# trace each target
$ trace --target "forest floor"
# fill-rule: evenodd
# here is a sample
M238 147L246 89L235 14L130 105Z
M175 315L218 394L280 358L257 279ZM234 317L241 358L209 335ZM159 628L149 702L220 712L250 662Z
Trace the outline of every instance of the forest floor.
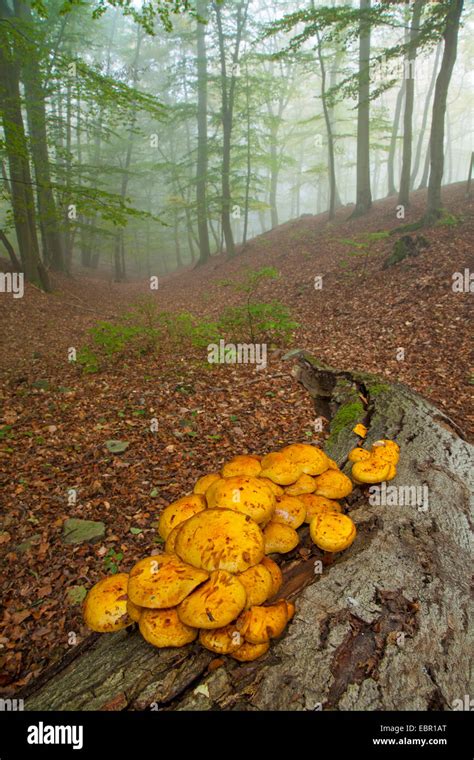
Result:
M299 325L291 347L303 347L323 361L342 369L364 370L411 386L437 405L472 438L474 431L469 320L473 294L452 292L453 273L474 269L472 249L473 217L461 183L444 189L444 204L453 216L440 226L416 232L427 237L430 247L388 269L381 268L397 237L381 238L355 256L349 240L362 242L365 233L390 230L421 217L426 193L418 192L404 222L397 220L395 198L377 202L369 216L350 221L351 207L342 208L331 225L326 215L300 217L252 240L237 257L215 256L204 266L160 279L160 289L151 295L148 280L119 284L81 273L73 278L55 277L55 293L47 295L28 285L21 300L2 293L0 300L2 375L0 433L0 481L3 517L0 531L3 609L0 627L0 686L4 695L12 694L88 634L81 620L80 602L86 590L115 565L125 571L160 545L155 523L160 510L166 504L191 490L196 479L237 453L267 451L296 440L315 441L313 401L291 375L292 361L283 360L284 349L270 352L266 370L250 365L207 365L205 354L163 345L156 353L120 359L97 374L84 374L76 364L68 362L68 349L83 345L89 328L102 319L113 320L145 296L156 298L160 309L215 316L227 305L243 302L229 281L242 281L246 268L277 267L280 277L261 284L258 301L278 300L288 306ZM97 543L65 544L62 535L64 519L73 517L104 522L105 534ZM129 443L124 453L110 454L104 443L112 438ZM323 276L323 289L314 289L314 277ZM158 420L158 432L149 432L152 417ZM397 360L397 349L405 349L404 361ZM77 493L76 503L71 503L71 488Z

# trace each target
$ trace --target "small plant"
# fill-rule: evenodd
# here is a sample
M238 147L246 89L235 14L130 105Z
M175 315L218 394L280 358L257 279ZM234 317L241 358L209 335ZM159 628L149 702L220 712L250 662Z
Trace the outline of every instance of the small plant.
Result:
M104 557L103 561L106 571L112 574L118 573L120 564L124 556L122 552L117 552L114 548L110 548L107 553Z
M244 306L228 307L221 316L219 323L219 327L224 334L235 342L248 341L252 343L259 342L264 342L276 344L287 344L293 331L299 326L297 322L293 321L287 308L276 300L269 303L248 303Z

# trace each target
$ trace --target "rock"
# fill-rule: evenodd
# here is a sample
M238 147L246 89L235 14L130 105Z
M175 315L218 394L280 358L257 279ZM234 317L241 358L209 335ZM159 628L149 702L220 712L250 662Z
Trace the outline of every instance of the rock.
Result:
M72 543L95 542L105 535L105 526L103 522L85 520L74 518L68 518L63 525L63 541L66 543Z

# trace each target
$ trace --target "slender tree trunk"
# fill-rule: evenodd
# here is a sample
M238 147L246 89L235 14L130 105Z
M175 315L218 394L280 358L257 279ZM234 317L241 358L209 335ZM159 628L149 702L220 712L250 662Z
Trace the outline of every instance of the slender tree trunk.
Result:
M232 257L236 252L230 217L232 203L231 196L230 179L231 157L231 139L233 123L233 116L236 82L236 74L235 69L238 65L241 40L246 23L248 10L249 0L242 0L239 4L237 10L235 41L232 57L232 66L231 77L227 76L226 51L226 41L224 36L220 3L215 3L221 73L221 95L222 101L221 116L223 132L222 179L222 212L221 217L222 229L225 241L227 254Z
M3 244L8 254L13 268L15 272L21 272L21 264L17 257L13 247L3 230L0 229L0 240Z
M388 196L395 195L396 191L395 182L395 160L399 125L402 105L405 94L406 82L405 78L403 78L402 83L398 92L396 102L393 122L388 156L387 165L388 191Z
M278 148L278 117L273 117L270 132L270 177L269 200L271 219L271 229L277 227L279 223L277 203L278 179L279 171Z
M411 189L413 189L415 185L417 175L419 170L421 157L422 147L425 133L428 117L429 109L435 85L440 55L441 55L442 46L441 41L436 48L436 52L431 79L425 101L421 125L420 127L419 134L411 179Z
M441 188L444 166L444 137L447 96L452 73L457 54L457 46L460 18L463 7L463 0L452 0L447 12L444 34L444 46L443 57L436 83L434 99L430 141L430 175L428 189L427 207L424 219L425 224L431 224L439 217L442 209L441 196Z
M329 187L329 219L332 220L335 215L337 187L336 184L335 163L334 144L333 135L329 110L326 99L326 70L321 48L321 39L318 31L317 34L318 43L317 51L321 72L321 97L327 133L328 147L328 165Z
M210 247L208 223L207 196L208 143L207 116L207 57L205 33L205 26L197 21L197 67L198 89L197 120L198 135L197 142L196 196L199 245L199 264L205 263L210 257ZM208 0L198 0L196 8L199 16L207 20L208 6Z
M136 107L134 105L131 115L127 143L125 159L122 172L121 195L122 203L126 198L129 179L129 172L131 163L134 141L134 131L137 115ZM125 266L124 243L124 234L122 228L116 234L115 238L114 253L114 277L117 282L125 280L126 275ZM137 26L137 36L133 62L132 65L132 88L136 89L138 82L138 66L142 36L141 26Z
M44 254L54 270L64 271L65 267L60 219L52 189L47 137L45 95L41 78L40 57L37 53L37 47L32 42L34 38L34 31L30 6L22 0L14 0L14 5L16 20L21 36L21 65L22 77L25 90L25 100L30 140L31 151L37 186L38 211L45 249Z
M471 193L471 187L472 177L474 162L474 152L471 152L471 156L468 175L466 186L466 190L465 195L467 198L470 197Z
M359 72L357 122L357 170L356 203L352 216L356 217L367 213L370 209L372 204L370 180L370 128L369 124L370 110L370 70L369 66L370 58L370 24L365 16L371 7L371 0L360 0L360 10L362 14L359 30Z
M424 0L415 0L413 11L410 33L410 39L405 64L406 69L404 73L406 84L404 119L403 154L399 193L398 198L398 204L406 207L409 205L410 193L410 184L412 156L413 113L415 82L413 67L415 66L417 50L417 46L420 29L420 22Z
M9 166L12 208L15 227L22 268L27 279L46 290L50 290L49 275L41 262L37 235L35 208L28 154L28 147L22 116L19 79L20 70L15 58L15 51L8 25L3 22L0 26L0 101L2 105L2 118L5 147ZM0 19L10 20L11 14L7 0L0 0Z
M246 139L247 143L246 150L246 162L247 160L246 171L245 200L243 238L242 242L244 246L247 240L249 216L249 205L251 176L251 126L250 103L250 88L249 81L248 68L246 65Z

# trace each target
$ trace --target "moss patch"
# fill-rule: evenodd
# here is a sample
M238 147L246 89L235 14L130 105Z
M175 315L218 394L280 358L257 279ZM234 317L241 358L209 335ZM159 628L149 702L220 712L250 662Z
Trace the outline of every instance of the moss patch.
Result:
M361 421L365 414L364 406L361 401L357 401L341 405L331 422L331 432L329 440L334 440L344 428L351 426L351 430L356 423Z

